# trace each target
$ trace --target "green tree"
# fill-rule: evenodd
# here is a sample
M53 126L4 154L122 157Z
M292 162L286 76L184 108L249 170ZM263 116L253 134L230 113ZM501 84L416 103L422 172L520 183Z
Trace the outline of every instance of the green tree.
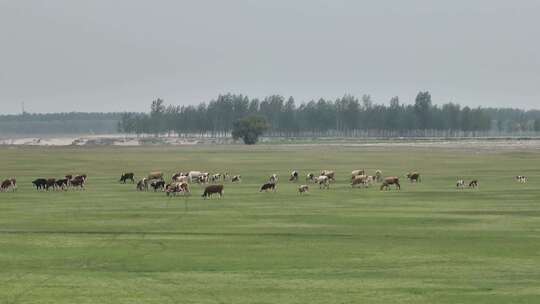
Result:
M426 91L427 92L419 92L416 98L415 102L414 109L416 116L416 120L418 124L419 129L427 129L431 128L432 108L432 104L430 92Z
M538 132L540 131L540 118L536 119L534 121L534 130Z
M249 116L242 119L237 120L233 125L232 135L235 140L241 138L245 144L250 145L257 143L259 136L263 134L269 127L266 121L263 117L259 116Z

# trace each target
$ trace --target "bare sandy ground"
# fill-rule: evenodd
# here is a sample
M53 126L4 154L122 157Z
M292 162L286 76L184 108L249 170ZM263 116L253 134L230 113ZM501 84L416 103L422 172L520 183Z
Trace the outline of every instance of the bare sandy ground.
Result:
M307 141L303 140L292 141L263 138L259 146L270 146L274 148L311 147L351 147L377 149L400 148L417 148L434 149L434 148L482 151L540 151L540 139L469 139L455 140L433 139L402 139L384 140L362 139L319 139ZM128 147L152 145L183 146L208 145L216 144L220 145L236 143L231 139L162 137L156 138L150 137L138 138L133 136L117 135L86 135L81 136L22 137L18 138L0 138L0 146L93 146L97 145L108 146L123 146Z

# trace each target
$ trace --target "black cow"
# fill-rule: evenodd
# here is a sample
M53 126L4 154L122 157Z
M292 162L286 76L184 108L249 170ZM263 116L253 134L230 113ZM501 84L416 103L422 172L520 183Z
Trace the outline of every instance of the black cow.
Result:
M56 180L56 187L57 189L66 190L68 186L68 180L66 179L58 179L60 180Z
M47 192L51 186L54 191L56 188L56 179L54 178L50 178L46 180L46 188Z
M276 190L276 184L274 183L266 183L262 185L260 189L260 192L265 191L271 190L275 192Z
M158 190L163 190L165 187L165 181L163 180L155 180L150 183L150 184L154 191L155 193Z
M40 190L45 189L47 184L47 180L43 178L39 178L33 181L32 180L32 184L36 187L36 190Z
M120 178L119 182L121 182L125 184L127 180L131 180L132 183L134 183L134 173L130 172L131 173L123 173Z

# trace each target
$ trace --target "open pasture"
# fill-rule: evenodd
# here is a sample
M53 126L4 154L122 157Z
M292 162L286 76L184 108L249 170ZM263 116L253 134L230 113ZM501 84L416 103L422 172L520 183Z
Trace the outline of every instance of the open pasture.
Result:
M537 150L511 151L477 151L434 148L375 148L324 146L206 146L202 147L75 148L0 147L0 177L17 177L18 192L0 193L0 303L391 303L535 303L540 296L540 156ZM168 180L175 171L197 170L242 175L242 183L225 183L225 198L202 200L202 186L192 185L193 196L169 198L162 192L136 192L134 184L118 182L121 172L134 171L136 179L156 170L162 170ZM364 168L371 174L380 168L385 176L400 175L403 190L379 191L377 184L369 189L353 189L350 185L350 170ZM36 192L30 182L37 177L61 177L68 174L88 173L87 190ZM312 185L308 194L299 196L296 185L305 182L306 172L318 173L324 169L335 170L337 181L326 191ZM276 193L259 193L259 188L273 172L280 177ZM479 179L479 189L456 190L455 183L459 179ZM413 169L422 173L422 182L412 185L403 175ZM288 173L294 169L301 173L298 184L288 182ZM529 176L528 184L520 184L512 178L517 175Z

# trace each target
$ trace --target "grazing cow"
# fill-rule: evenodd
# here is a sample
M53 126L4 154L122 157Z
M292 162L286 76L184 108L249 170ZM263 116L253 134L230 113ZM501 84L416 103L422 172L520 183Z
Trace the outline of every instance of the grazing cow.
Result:
M31 182L36 188L36 190L43 190L45 189L47 184L47 180L43 178L39 178Z
M357 176L361 175L365 175L365 170L361 169L363 170L353 170L351 173L351 180L352 180Z
M68 180L64 178L65 179L60 179L56 180L56 189L65 190L67 190L68 184Z
M221 180L222 176L222 174L218 173L211 175L210 180L213 183Z
M300 185L298 188L299 194L307 193L309 190L309 186L307 185Z
M134 173L130 172L128 173L123 173L120 178L119 182L121 182L125 184L127 180L131 180L132 183L134 183Z
M306 182L314 182L315 177L313 173L308 173L306 176Z
M388 190L390 189L390 185L395 185L397 190L401 190L400 189L399 177L388 177L384 179L382 184L380 188L381 192L384 188L384 190Z
M203 174L199 171L190 171L188 174L189 180L191 183L196 182L200 182L200 178L202 175Z
M367 176L365 175L357 175L352 179L351 186L354 187L357 185L364 185L362 186L366 187Z
M321 175L315 179L315 182L319 184L319 188L322 189L329 189L330 185L330 179L329 177L325 175Z
M145 178L144 178L138 182L136 188L139 191L148 191L148 180Z
M183 177L186 177L187 179L187 173L181 172L180 172L173 174L172 179L174 181L175 181Z
M269 177L269 182L271 183L275 183L274 184L278 182L278 175L276 174L272 174L270 178Z
M241 177L240 175L236 175L231 178L231 182L241 182Z
M210 185L206 187L202 196L205 199L210 197L214 194L219 194L220 198L223 196L224 192L224 187L221 183L220 185Z
M11 189L13 191L17 190L16 189L16 180L13 178L8 178L10 179L5 179L0 185L0 191L5 192L6 192Z
M261 186L260 191L260 192L264 191L269 192L267 191L272 190L274 193L276 190L276 184L274 183L268 182L270 183L266 183Z
M375 180L375 176L366 176L366 180L365 181L366 187L374 184Z
M163 180L153 180L150 184L154 191L155 193L158 190L163 190L165 187L165 181Z
M147 177L148 180L158 180L163 179L163 173L159 171L153 171L155 172L150 172L148 176Z
M461 189L463 189L465 185L465 181L461 179L459 180L458 180L456 184L456 188Z
M86 175L84 174L82 175L80 175L76 176L70 180L70 185L73 187L77 187L81 190L82 190L86 189L84 188L86 180Z
M527 183L528 179L526 176L524 176L518 175L520 176L516 176L515 179L520 183Z
M291 174L289 181L292 181L297 182L298 180L299 175L298 171L294 170L296 171L292 171Z
M176 182L182 183L185 182L187 183L189 180L188 176L184 175L180 175L176 176L173 176L173 181Z
M167 196L171 195L175 196L179 194L183 194L185 195L189 193L190 192L189 187L187 182L177 182L166 185L165 190Z
M54 178L49 178L48 180L47 178L46 188L47 192L51 186L54 191L56 188L56 179Z
M328 170L323 170L320 175L321 176L327 176L330 182L331 179L331 181L335 181L335 175L334 171Z
M477 188L478 186L478 180L472 180L469 184L469 188Z
M414 172L410 173L410 172L406 174L406 176L410 181L411 182L419 182L421 181L420 174L418 172Z
M378 169L377 169L375 173L376 181L377 182L382 182L383 178L382 175L382 171Z

